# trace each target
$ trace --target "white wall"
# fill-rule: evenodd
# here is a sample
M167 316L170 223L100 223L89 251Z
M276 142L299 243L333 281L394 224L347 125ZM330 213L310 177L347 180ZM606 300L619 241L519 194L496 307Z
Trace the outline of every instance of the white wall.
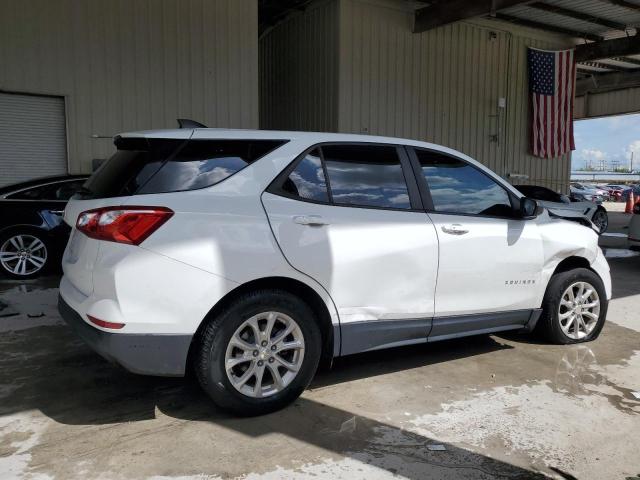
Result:
M254 128L258 126L258 72L257 0L0 0L0 90L65 96L66 105L69 167L71 172L90 172L92 159L107 157L113 149L111 139L93 139L92 135L111 136L122 131L175 127L178 117L192 118L210 126Z

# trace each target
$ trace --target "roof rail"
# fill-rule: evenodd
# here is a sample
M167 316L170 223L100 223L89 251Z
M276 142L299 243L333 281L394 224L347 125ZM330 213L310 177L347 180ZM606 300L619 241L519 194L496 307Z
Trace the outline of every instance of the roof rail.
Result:
M207 128L205 125L199 122L189 119L182 119L178 118L177 121L180 129L203 128Z

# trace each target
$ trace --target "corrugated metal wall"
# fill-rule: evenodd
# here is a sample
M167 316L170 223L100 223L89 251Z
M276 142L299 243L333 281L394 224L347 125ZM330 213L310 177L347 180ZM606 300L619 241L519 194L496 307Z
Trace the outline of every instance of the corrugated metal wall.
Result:
M339 131L379 134L422 139L455 148L477 159L502 175L513 173L529 175L529 182L565 189L568 183L570 167L570 155L550 160L536 158L528 154L528 89L526 75L526 47L559 48L569 46L568 41L554 35L541 35L500 22L482 21L471 23L457 23L419 34L412 34L413 12L405 3L380 0L340 0L340 60ZM498 108L499 97L506 97L506 109Z
M119 132L141 129L176 127L175 118L182 117L193 118L210 126L254 128L258 126L258 77L257 0L21 0L0 0L0 90L65 96L66 101L69 165L72 172L90 172L92 159L107 157L112 150L111 139L93 139L92 135L111 136Z
M574 118L581 119L594 118L615 115L640 112L640 88L629 88L605 93L589 94L576 98Z
M274 29L264 34L260 41L260 127L267 129L322 131L337 131L337 96L338 6L336 1L322 1L283 22Z

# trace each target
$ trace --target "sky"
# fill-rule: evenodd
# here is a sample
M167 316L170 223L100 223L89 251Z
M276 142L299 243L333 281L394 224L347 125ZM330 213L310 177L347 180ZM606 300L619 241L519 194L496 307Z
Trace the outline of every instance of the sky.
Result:
M574 132L576 149L573 153L572 160L572 170L585 167L590 160L595 168L601 160L606 160L608 168L612 161L618 161L620 167L629 167L631 152L634 152L634 170L640 170L640 114L633 114L597 119L575 121L574 126Z

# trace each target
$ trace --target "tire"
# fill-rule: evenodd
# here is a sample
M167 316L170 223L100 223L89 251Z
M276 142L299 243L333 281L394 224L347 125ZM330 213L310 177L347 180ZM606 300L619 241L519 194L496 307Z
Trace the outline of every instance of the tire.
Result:
M218 407L241 416L251 416L264 414L281 409L296 400L309 385L317 369L321 354L321 334L318 322L311 308L300 299L284 291L276 290L261 290L244 295L237 299L216 317L209 320L200 334L198 350L193 363L199 383ZM257 325L261 333L266 332L273 317L271 334L259 337L260 341L256 342L255 329L251 325ZM303 348L282 349L274 354L272 347L279 349L284 345L299 345L302 339ZM297 372L283 366L282 359L290 366L297 365ZM262 381L258 389L258 376L261 370ZM224 367L231 362L235 365L228 370ZM276 383L276 376L280 377L281 384ZM276 313L270 318L268 312ZM284 335L290 327L291 333ZM274 368L278 371L274 377ZM262 342L269 342L264 347Z
M47 270L50 266L52 253L48 243L40 233L29 230L15 231L0 235L0 272L6 276L12 278L25 280L37 277Z
M605 323L608 303L604 286L599 276L592 271L584 268L579 268L555 274L551 279L546 291L543 303L543 311L535 330L550 342L556 344L570 344L586 342L594 340L598 337ZM566 305L568 290L572 286L575 299L579 302L580 283L585 285L584 293L588 293L591 286L595 294L584 299L583 305L595 305L594 299L598 301L598 308L587 308L580 306L581 313L577 316L574 309ZM595 320L592 315L598 316Z
M592 218L592 222L600 229L599 234L605 233L608 228L608 215L605 209L601 207L597 209Z

